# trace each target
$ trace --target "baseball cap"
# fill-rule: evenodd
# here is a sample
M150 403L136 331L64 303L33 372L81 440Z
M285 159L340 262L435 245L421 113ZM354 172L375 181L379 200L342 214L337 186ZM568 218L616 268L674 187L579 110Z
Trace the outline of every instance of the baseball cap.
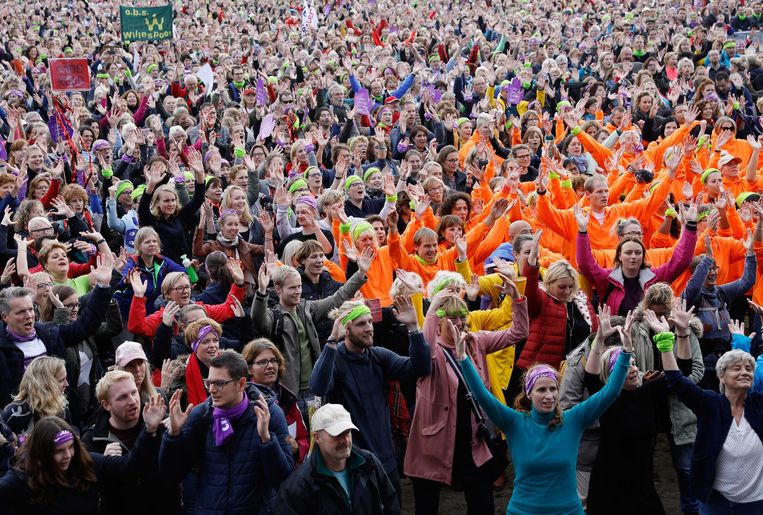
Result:
M718 162L718 166L721 167L734 161L737 161L739 164L742 160L742 159L727 152L723 151L720 158Z
M126 341L117 347L115 355L115 366L122 368L135 359L147 360L146 355L140 343L130 341Z
M350 414L341 404L325 404L318 409L313 415L311 421L311 430L314 432L324 430L330 435L335 437L350 429L359 430L352 422Z

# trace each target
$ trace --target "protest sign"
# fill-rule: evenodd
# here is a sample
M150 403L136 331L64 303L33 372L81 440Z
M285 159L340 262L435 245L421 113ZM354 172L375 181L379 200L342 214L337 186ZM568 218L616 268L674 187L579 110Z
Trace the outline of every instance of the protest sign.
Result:
M52 90L57 91L89 91L90 87L90 78L88 61L84 58L63 58L59 59L49 59L51 86Z
M171 4L157 7L138 7L120 6L120 21L122 36L122 41L126 42L135 41L148 41L169 39L173 39L173 12Z

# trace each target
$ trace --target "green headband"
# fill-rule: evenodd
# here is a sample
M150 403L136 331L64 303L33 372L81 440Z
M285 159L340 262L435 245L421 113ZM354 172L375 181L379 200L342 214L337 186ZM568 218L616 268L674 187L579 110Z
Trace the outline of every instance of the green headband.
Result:
M215 177L210 175L208 175L204 177L204 183L206 187L211 181L215 179Z
M723 49L734 48L736 48L736 43L733 41L728 41L730 42L726 42L723 46Z
M716 168L708 168L708 169L704 171L701 175L701 183L704 184L711 173L720 173L720 171Z
M431 54L428 59L428 63L432 63L433 61L440 60L440 56L437 54Z
M432 294L433 297L435 295L444 289L447 286L453 282L452 278L447 278L447 277L442 279L437 283L433 289Z
M133 202L137 200L145 191L146 187L145 185L140 185L136 187L135 187L131 195L131 198Z
M443 309L441 308L435 311L436 317L443 318L447 316L455 316L464 317L468 316L468 310L459 310L448 313Z
M354 307L342 320L341 323L345 326L351 322L362 316L371 314L371 311L365 304Z
M570 107L572 106L570 102L565 100L561 100L563 101L558 102L556 107L558 113L564 107Z
M363 183L363 181L360 177L356 175L353 175L349 177L345 180L344 188L347 192L353 184L358 183Z
M759 194L752 192L742 192L737 196L736 200L736 204L737 208L740 208L744 202L749 200L752 201L759 200L760 196ZM751 199L750 197L756 197Z
M121 194L125 192L128 189L134 189L133 183L131 181L127 180L123 180L118 183L116 189L115 194L115 198L118 200Z
M308 186L305 180L303 179L297 179L289 186L288 191L289 193L293 193L297 190L303 188L308 188Z
M711 212L711 210L709 209L698 214L697 219L697 223L698 223L707 217L708 217Z
M371 176L375 173L381 173L381 169L380 171L378 167L369 167L364 174L363 181L368 181Z
M147 72L150 73L154 71L154 70L158 68L158 65L155 63L153 63L147 66Z
M108 79L109 77L108 73L100 72L102 73L97 73L96 76L97 79Z
M363 221L358 223L353 227L352 232L353 241L357 240L361 234L367 231L373 231L373 226L369 222Z
M463 118L458 118L456 123L459 128L465 123L469 121L469 118L465 117L461 117Z
M69 55L73 54L73 49L70 47L66 47L64 50L64 54L68 54Z
M188 181L194 182L195 178L195 176L192 172L186 171L184 173L184 178L187 182Z
M310 171L314 169L319 170L317 166L308 166L303 174L304 178L307 179L309 175Z

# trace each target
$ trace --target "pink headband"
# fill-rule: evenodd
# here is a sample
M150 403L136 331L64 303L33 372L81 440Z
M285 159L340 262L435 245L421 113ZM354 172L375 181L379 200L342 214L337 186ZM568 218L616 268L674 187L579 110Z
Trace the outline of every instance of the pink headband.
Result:
M609 372L611 373L615 365L617 359L620 355L622 351L621 347L617 347L614 351L612 351L608 359Z
M303 195L298 198L295 202L295 204L303 204L311 207L314 211L318 212L318 205L316 201L313 197L307 195Z
M69 430L63 430L56 433L53 439L54 445L59 446L64 444L70 441L74 440L74 436Z
M193 352L196 352L201 342L209 333L213 332L217 335L217 332L214 327L210 325L206 325L201 328L198 335L197 339L191 345Z
M525 393L529 395L538 379L544 377L551 379L558 383L557 375L553 368L543 365L535 368L525 376Z

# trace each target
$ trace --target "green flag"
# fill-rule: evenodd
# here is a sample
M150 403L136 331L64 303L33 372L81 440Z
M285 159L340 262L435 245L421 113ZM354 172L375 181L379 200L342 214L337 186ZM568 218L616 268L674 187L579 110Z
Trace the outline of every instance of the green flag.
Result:
M171 5L156 7L138 7L120 6L120 18L122 37L123 42L147 40L161 40L173 38L173 11Z

